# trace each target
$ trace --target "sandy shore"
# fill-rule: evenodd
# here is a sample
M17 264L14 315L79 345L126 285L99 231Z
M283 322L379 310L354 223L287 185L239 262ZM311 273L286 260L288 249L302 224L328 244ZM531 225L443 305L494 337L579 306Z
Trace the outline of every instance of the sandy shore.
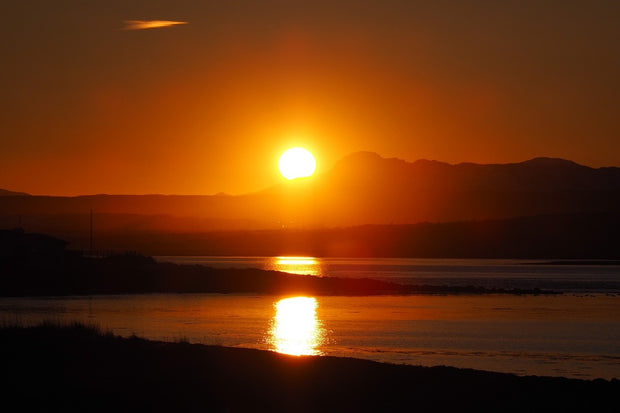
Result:
M327 357L294 357L263 351L192 344L155 342L136 338L121 338L82 326L41 326L33 328L7 327L0 329L3 375L9 382L3 389L3 404L17 403L19 411L259 411L380 411L396 410L417 411L615 411L620 381L587 381L558 378L528 377L443 367L429 368L386 364L354 359Z

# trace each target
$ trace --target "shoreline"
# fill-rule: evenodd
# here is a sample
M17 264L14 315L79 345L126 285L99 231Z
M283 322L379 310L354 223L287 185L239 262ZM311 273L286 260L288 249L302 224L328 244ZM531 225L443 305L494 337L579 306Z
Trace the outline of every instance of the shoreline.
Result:
M536 288L524 289L487 288L478 286L410 285L368 278L319 277L252 268L237 268L219 269L196 264L177 264L166 262L157 262L153 257L134 254L113 255L102 258L93 258L72 254L67 254L41 261L13 259L0 262L0 297L97 295L151 293L245 293L268 294L305 294L327 296L411 295L416 294L507 294L524 295L561 294L561 292Z
M525 376L448 367L425 367L380 363L366 360L325 356L289 356L262 350L152 341L135 337L123 338L79 324L62 326L48 324L32 327L1 327L0 336L4 351L5 377L12 377L6 395L20 401L18 405L28 410L41 407L71 411L105 411L111 408L122 411L264 410L283 411L315 411L319 409L347 411L421 408L436 411L555 411L612 411L620 386L619 380L585 380L549 377Z

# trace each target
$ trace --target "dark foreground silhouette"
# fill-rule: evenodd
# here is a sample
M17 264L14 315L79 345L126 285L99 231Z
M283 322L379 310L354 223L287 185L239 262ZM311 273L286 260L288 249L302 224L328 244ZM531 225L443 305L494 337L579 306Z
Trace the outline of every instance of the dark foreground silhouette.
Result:
M18 231L0 231L0 296L33 296L156 293L246 293L271 294L352 295L407 294L460 293L480 294L485 293L539 294L552 292L538 289L489 289L481 287L406 285L370 279L352 279L332 277L319 277L253 269L217 269L196 265L180 265L169 263L158 263L151 257L134 254L113 255L102 258L86 257L75 251L66 250L64 241L42 234L29 234Z
M571 379L513 375L444 367L431 368L385 364L348 358L287 356L265 351L181 343L164 343L135 338L122 338L80 325L64 327L43 325L34 328L6 327L0 330L3 376L6 381L2 403L19 411L183 412L188 411L392 411L529 411L616 411L620 382L602 380L586 381Z

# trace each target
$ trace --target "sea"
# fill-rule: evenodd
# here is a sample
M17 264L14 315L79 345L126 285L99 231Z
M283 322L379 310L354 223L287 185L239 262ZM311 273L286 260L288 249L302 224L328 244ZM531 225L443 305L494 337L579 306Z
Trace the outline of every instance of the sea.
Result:
M297 356L312 355L362 358L382 362L428 366L449 366L528 375L592 379L620 378L620 265L614 262L466 259L381 259L294 257L199 257L161 256L157 261L225 268L257 268L323 277L371 278L418 285L472 286L503 289L543 289L557 294L520 295L506 294L455 294L364 296L279 296L244 294L160 294L20 298L0 298L0 320L4 323L30 325L45 321L64 323L80 321L123 336L135 336L164 341L177 341L268 350Z

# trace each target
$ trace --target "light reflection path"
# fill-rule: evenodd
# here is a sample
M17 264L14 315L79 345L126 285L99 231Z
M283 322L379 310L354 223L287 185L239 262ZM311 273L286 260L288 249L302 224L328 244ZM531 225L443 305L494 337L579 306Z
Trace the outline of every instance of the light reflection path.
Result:
M274 305L276 312L273 318L270 333L268 339L269 343L276 352L293 355L319 355L323 354L319 347L325 342L325 331L317 317L317 300L313 297L292 297L279 300Z
M276 257L274 263L274 270L296 274L319 276L320 274L320 261L313 257Z

